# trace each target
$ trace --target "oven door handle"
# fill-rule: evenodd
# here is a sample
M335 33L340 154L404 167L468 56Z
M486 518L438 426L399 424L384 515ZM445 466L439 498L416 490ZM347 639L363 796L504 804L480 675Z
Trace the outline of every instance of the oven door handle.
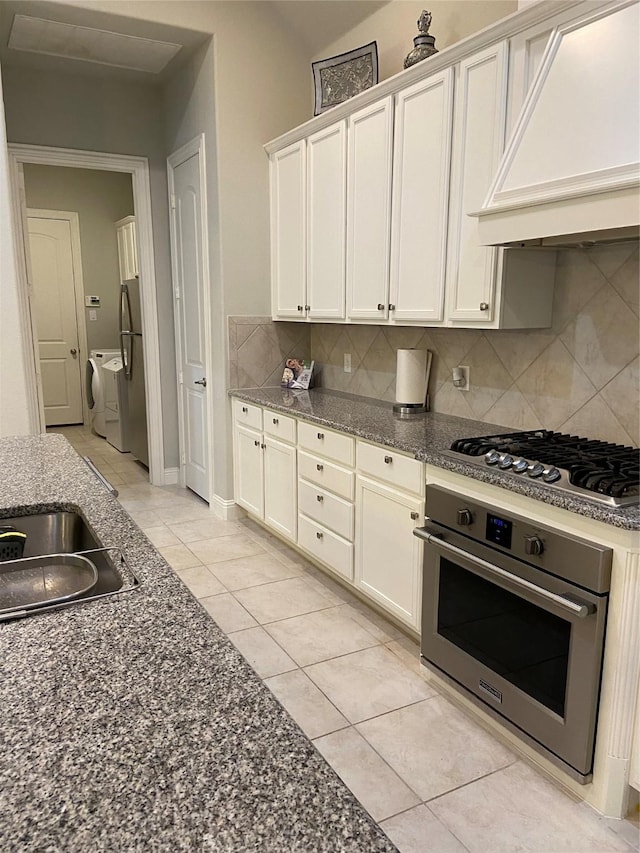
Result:
M595 605L576 600L554 593L494 565L462 549L423 529L416 529L414 534L437 548L463 558L494 576L507 580L514 585L528 592L532 592L562 608L569 611L572 615L578 618L585 618L596 611Z

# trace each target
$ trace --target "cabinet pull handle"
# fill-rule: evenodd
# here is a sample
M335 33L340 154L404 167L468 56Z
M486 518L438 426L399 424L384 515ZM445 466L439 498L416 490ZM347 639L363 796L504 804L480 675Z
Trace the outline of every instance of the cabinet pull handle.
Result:
M321 464L317 464L316 467L317 471L322 472L324 466Z
M318 531L316 533L316 538L320 540L323 538L323 533Z
M324 433L319 432L317 433L317 437L319 440L323 440L325 436L324 437Z
M317 495L317 502L322 503L324 499L325 498L321 495Z
M393 460L392 456L385 455L384 460L385 464L391 464Z
M277 418L273 418L272 421L274 425L278 425L279 421L279 419Z
M381 303L378 303L377 308L380 311L384 311L385 309L385 305Z
M488 311L489 309L489 303L485 302L481 302L479 306L480 310L483 311Z
M260 442L258 440L254 440L254 444L256 447L260 445Z
M411 512L411 519L413 520L417 520L419 517L419 513L417 512Z
M248 408L245 406L242 407L242 412L246 414L247 412L248 414Z
M388 307L389 309L389 311L394 311L396 308L395 304L391 304L391 302Z

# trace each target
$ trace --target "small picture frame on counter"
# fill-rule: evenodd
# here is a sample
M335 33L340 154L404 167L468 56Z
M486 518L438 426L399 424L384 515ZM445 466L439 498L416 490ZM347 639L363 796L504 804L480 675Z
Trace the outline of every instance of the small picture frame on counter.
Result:
M308 390L312 385L313 377L314 361L296 358L291 357L286 359L280 386L294 390Z

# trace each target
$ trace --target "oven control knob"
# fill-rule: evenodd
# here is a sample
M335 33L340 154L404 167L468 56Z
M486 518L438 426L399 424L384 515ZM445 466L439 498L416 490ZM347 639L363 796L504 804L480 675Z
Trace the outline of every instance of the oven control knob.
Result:
M557 468L553 466L548 466L544 471L542 477L543 480L548 483L552 483L555 482L561 478L561 473Z
M467 526L471 525L473 521L473 517L471 511L468 509L457 509L456 520L458 525L463 526Z
M524 473L528 469L529 465L528 461L523 458L516 458L512 465L512 470L517 473Z
M540 462L529 463L527 474L531 477L534 478L540 477L544 471L544 467Z
M533 535L524 537L524 546L525 554L538 556L542 554L544 550L544 542L537 536Z
M498 468L505 470L509 469L513 463L514 459L511 455L507 453L503 453L500 457L498 464Z
M500 454L496 449L492 449L485 454L485 460L486 464L491 465L496 465L500 458Z

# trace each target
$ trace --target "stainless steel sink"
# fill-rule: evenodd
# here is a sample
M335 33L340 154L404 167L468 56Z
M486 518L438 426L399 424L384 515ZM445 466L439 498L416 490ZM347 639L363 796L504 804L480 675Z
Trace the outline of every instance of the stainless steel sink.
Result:
M105 548L78 513L67 511L57 511L46 513L0 519L1 525L11 525L26 535L22 564L18 561L0 561L0 580L4 569L5 583L0 588L0 622L101 597L134 588L139 583L127 568L132 581L125 586L125 580L115 564L124 564L124 556L116 549ZM97 578L90 587L70 596L71 600L53 600L47 601L46 589L55 587L50 578L52 569L69 572L69 560L51 560L33 559L51 555L64 555L81 554L95 566ZM15 590L22 580L34 586L33 606L24 605L24 609L15 609L11 603L15 599L10 592L11 587ZM37 568L42 568L42 583L36 593L37 581ZM19 600L24 601L30 597L22 588L19 592ZM1 596L3 587L5 595L4 604ZM65 578L65 585L71 582Z

